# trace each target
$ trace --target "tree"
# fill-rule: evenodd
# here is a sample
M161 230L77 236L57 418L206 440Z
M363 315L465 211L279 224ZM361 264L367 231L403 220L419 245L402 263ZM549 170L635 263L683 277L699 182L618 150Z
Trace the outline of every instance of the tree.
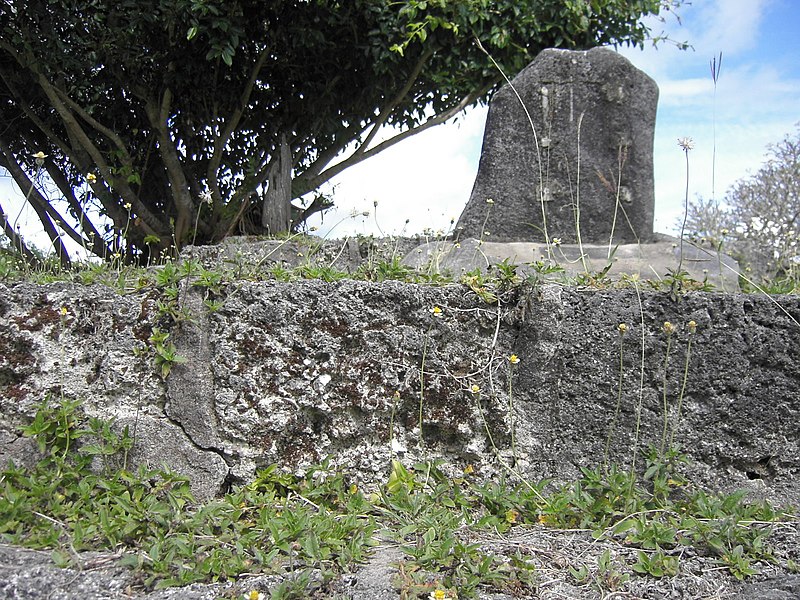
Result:
M0 162L27 195L60 257L68 262L59 229L100 257L122 252L131 260L176 244L214 242L234 233L275 233L297 227L331 201L314 191L339 172L424 129L446 121L473 104L485 101L502 77L475 40L479 40L509 75L517 72L545 47L587 48L607 43L641 45L651 34L640 19L680 4L682 0L402 0L33 0L23 3L11 1L0 4L0 155ZM393 137L376 144L376 134L383 125L397 127ZM16 234L0 206L0 222L9 236ZM43 179L58 188L54 200L41 189ZM101 233L98 214L111 223ZM59 213L58 206L66 207L70 220Z
M771 279L783 277L800 270L800 126L793 137L790 133L780 143L770 146L767 160L758 172L734 184L721 203L702 199L690 203L687 218L687 231L737 259L741 265L759 277Z

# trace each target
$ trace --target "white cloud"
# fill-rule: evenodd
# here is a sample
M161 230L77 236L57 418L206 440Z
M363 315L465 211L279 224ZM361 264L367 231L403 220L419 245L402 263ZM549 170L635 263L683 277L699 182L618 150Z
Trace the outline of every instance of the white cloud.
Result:
M759 39L760 27L766 11L771 3L771 0L716 0L712 2L702 0L694 2L691 8L687 7L687 10L696 9L699 14L693 15L695 24L691 28L693 35L692 43L699 52L709 53L716 57L721 50L725 55L736 56L754 49Z

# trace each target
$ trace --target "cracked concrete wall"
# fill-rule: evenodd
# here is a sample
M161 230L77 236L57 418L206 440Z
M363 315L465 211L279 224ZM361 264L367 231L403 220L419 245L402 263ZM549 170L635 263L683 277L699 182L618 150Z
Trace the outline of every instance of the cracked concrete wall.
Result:
M675 324L665 376L671 423L676 419L689 339L686 323L696 321L676 441L694 460L691 470L698 481L719 489L747 488L760 497L798 504L800 384L800 297L780 297L780 309L770 298L737 294L689 294L676 304L666 294L632 290L597 291L555 286L523 287L501 295L500 307L483 303L464 285L433 287L394 282L372 283L347 280L331 283L321 281L238 283L226 286L221 309L210 313L199 290L184 286L180 301L192 318L171 327L171 339L187 362L175 366L163 381L145 349L153 327L167 327L155 308L160 295L155 289L122 296L101 286L16 284L0 287L0 460L31 461L36 450L16 429L32 416L35 404L47 396L79 398L88 414L114 418L137 435L130 461L169 467L190 477L195 494L205 499L253 476L257 469L275 462L293 471L329 457L365 486L384 481L393 454L407 463L437 456L453 474L470 464L488 478L504 471L494 454L493 441L503 462L530 479L570 480L582 467L600 464L619 396L622 400L609 454L616 463L629 464L638 406L641 401L641 446L661 441L666 337L661 329L665 320ZM621 343L623 363L621 397L618 385ZM623 321L629 329L621 339L617 326ZM511 353L521 358L515 366L508 361Z

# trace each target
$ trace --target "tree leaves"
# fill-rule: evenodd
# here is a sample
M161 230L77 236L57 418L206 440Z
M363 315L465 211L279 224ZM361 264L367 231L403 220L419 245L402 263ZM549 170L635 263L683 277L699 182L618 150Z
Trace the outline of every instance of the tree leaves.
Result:
M87 196L114 220L112 231L127 238L97 245L123 248L131 259L146 260L152 247L145 240L213 242L234 231L258 232L267 179L281 135L289 138L293 169L293 195L298 199L349 166L390 145L371 146L376 129L385 125L411 131L452 117L471 104L485 101L501 76L475 44L480 39L507 73L519 72L542 48L556 45L578 49L609 42L641 44L649 33L639 19L659 11L660 1L460 0L351 1L227 0L31 0L24 11L0 13L0 92L11 100L0 106L0 119L8 124L2 135L16 161L30 174L36 170L29 157L38 149L46 152L71 186L80 187L90 171L99 178ZM207 190L214 196L213 209L200 212L200 196ZM333 167L327 166L348 146L356 149Z

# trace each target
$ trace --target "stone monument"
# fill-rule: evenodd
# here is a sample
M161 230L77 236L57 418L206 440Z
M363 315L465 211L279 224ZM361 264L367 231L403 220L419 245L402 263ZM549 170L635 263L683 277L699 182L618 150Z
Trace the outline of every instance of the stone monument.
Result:
M658 93L656 83L619 54L608 48L596 48L586 51L544 49L533 62L494 95L489 108L478 174L468 203L457 224L459 239L480 238L496 242L545 242L554 240L601 244L613 243L649 242L653 236L654 188L653 175L653 142Z

